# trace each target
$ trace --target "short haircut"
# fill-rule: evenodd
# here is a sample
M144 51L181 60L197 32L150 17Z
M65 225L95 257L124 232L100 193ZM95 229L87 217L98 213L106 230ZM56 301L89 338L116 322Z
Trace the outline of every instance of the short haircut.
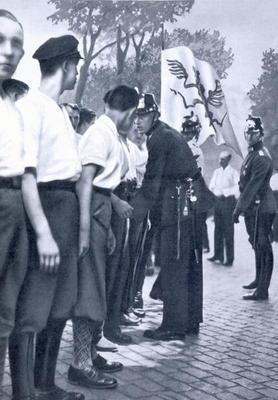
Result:
M137 107L139 102L139 96L137 92L134 88L129 87L125 85L120 85L109 91L105 94L103 101L104 100L105 105L106 104L112 109L120 111L125 111L129 109Z
M23 31L23 27L22 25L14 15L9 11L5 9L0 9L0 18L3 17L11 20L17 23L18 23L18 24L21 28Z
M96 116L96 113L94 111L84 107L83 106L80 110L80 115L79 126L80 126L84 123L91 123Z
M78 62L80 58L76 57L62 56L57 56L59 57L55 57L45 60L39 60L40 69L43 76L49 76L53 75L62 64L66 61L74 61Z

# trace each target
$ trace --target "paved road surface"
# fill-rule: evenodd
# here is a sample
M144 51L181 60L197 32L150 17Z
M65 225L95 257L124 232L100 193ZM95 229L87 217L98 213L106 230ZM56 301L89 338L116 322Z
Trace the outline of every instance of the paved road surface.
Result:
M120 346L118 354L112 354L109 358L124 362L125 369L115 375L120 383L117 389L100 391L95 390L81 389L87 400L188 400L278 400L278 274L275 268L270 291L269 301L253 302L242 301L242 295L246 292L240 287L253 279L254 271L254 257L242 223L236 226L236 256L233 268L210 264L204 256L204 320L199 336L187 336L186 341L164 342L153 342L142 337L142 332L146 329L158 326L161 318L162 306L160 302L149 299L148 293L155 277L147 277L145 293L147 315L140 327L125 330L132 334L135 343L129 346ZM64 333L57 374L57 383L67 389L74 389L66 380L68 366L71 362L72 346L72 335L70 322ZM10 399L11 389L7 365L1 399ZM278 244L274 244L275 265L278 266ZM211 239L213 226L210 221L209 230Z

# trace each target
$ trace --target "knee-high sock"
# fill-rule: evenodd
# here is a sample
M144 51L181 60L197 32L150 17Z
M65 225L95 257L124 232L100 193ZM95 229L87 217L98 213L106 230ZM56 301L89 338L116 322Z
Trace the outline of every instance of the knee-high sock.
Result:
M74 349L74 353L73 364L76 368L83 369L92 366L91 353L91 347L93 338L94 324L93 322L85 319L78 318L73 320L73 331Z

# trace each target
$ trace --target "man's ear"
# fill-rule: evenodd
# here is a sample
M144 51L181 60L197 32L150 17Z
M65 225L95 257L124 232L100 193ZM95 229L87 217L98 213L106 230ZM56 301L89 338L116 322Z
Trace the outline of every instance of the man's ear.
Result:
M153 122L156 122L159 118L160 117L160 113L158 112L156 112L154 116Z
M62 66L62 70L65 72L67 72L68 68L68 60L64 60L66 61L63 61Z

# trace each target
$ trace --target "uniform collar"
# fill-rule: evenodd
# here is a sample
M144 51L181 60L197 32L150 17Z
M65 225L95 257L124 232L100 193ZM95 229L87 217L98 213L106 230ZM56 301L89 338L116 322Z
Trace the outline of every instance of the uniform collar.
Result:
M146 135L149 140L150 138L156 130L160 123L161 123L158 119L153 125L149 131L148 131Z
M261 150L263 147L263 143L260 139L260 141L256 143L252 146L249 146L248 150L249 152Z

